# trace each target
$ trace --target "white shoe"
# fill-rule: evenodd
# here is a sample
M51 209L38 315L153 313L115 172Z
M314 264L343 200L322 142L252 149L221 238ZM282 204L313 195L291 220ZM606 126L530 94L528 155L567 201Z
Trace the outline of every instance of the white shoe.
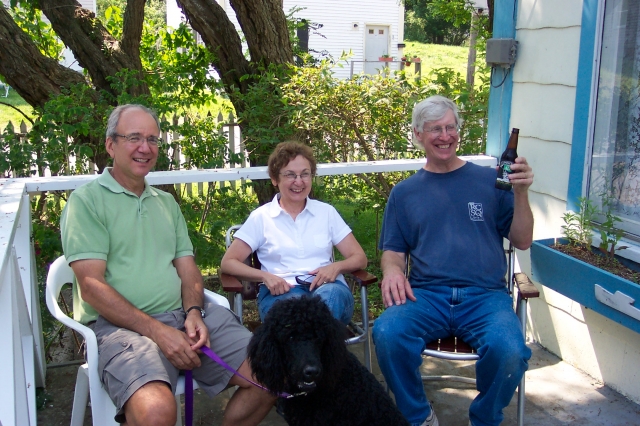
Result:
M421 425L422 426L439 426L439 423L433 407L431 407L431 412L430 414Z

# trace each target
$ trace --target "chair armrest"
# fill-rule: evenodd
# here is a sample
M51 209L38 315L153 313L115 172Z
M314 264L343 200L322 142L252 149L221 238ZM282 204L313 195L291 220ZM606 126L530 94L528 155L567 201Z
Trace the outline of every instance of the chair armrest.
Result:
M361 286L366 287L377 282L378 278L375 275L371 274L364 270L358 270L350 273L344 274L350 276Z
M522 299L526 299L535 298L539 297L539 291L531 281L527 275L523 273L514 273L514 282L519 294Z
M234 276L224 273L220 273L219 277L222 287L224 291L229 292L239 293L243 291L243 286L240 280L239 280Z

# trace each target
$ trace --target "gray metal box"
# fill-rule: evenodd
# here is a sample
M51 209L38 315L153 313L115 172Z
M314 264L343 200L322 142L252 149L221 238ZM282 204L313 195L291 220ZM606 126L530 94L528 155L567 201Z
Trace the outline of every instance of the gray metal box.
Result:
M488 40L487 39L486 54L486 61L489 66L498 66L508 68L515 63L518 42L514 39L510 38L493 38Z

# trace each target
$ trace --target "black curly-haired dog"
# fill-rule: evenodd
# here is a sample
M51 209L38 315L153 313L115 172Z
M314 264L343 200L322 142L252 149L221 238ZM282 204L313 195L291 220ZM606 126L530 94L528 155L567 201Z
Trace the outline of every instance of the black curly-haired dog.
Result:
M332 316L327 306L317 297L305 297L276 302L267 315L262 326L257 329L249 345L248 357L257 380L275 394L286 393L294 395L303 392L308 394L279 399L279 410L289 425L311 426L316 425L351 425L384 426L409 425L382 386L345 346L345 327Z

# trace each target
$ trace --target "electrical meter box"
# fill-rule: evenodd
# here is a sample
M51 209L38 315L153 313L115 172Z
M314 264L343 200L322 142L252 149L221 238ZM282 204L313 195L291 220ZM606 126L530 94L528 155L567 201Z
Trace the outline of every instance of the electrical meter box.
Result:
M515 39L509 38L494 38L487 40L486 51L486 61L488 66L497 66L505 68L508 68L515 63L518 43Z

